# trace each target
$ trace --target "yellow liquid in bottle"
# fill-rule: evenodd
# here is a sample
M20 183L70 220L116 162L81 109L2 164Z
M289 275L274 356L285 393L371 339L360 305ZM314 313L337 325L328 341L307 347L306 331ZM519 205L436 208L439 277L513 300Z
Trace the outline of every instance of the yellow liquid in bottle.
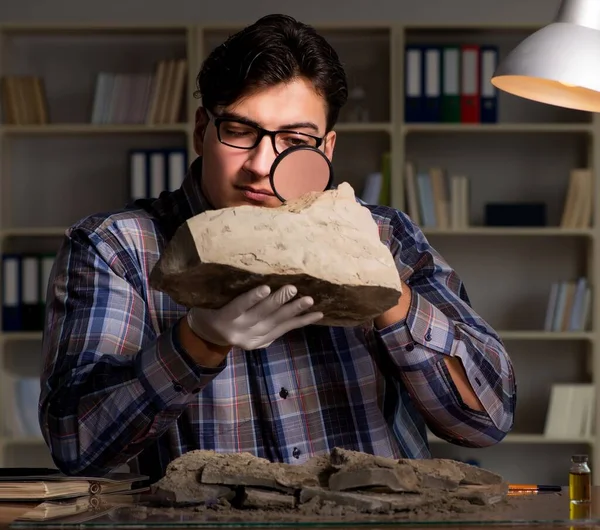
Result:
M569 475L569 491L570 501L575 502L589 502L591 499L591 473L575 473L571 472Z

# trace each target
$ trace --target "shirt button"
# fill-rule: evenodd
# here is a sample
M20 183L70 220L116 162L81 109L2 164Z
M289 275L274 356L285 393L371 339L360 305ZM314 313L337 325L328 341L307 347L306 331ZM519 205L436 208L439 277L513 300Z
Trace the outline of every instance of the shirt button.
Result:
M432 328L429 328L426 333L424 337L424 338L426 341L430 341L432 340L431 329Z
M300 455L301 454L299 449L296 446L293 450L292 454L294 458L299 459Z
M183 389L182 385L176 382L173 382L173 390L177 392L181 392Z
M406 351L410 352L414 350L414 345L415 344L412 343L408 344L405 348Z
M288 390L283 387L282 386L279 392L279 396L284 399L286 399L287 398L289 394Z

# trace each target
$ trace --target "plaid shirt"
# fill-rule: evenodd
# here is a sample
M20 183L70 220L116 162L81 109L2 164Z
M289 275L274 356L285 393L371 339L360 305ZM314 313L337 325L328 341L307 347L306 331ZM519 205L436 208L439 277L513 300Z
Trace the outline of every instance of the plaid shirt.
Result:
M311 326L288 333L265 349L246 351L234 347L221 366L209 369L196 365L177 340L177 325L187 310L162 293L152 289L148 282L150 272L175 229L188 218L211 207L200 192L199 160L194 162L180 190L164 193L144 209L135 204L118 212L89 216L69 228L56 261L48 291L40 415L43 434L58 468L69 474L102 475L127 462L136 470L158 480L171 460L192 449L211 449L221 452L247 452L276 461L297 464L337 446L389 457L429 458L426 426L439 437L456 444L473 447L489 446L501 440L512 427L516 392L512 364L497 334L472 309L460 279L405 214L389 207L367 205L397 263L400 276L412 288L412 303L406 319L378 331L372 326L344 327ZM464 404L443 361L446 356L458 356L486 412L474 411Z

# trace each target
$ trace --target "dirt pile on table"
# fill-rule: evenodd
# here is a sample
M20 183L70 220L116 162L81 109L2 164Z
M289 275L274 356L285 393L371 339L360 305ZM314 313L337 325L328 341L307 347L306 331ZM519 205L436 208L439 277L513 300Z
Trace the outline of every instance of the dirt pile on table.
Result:
M336 518L361 515L390 514L430 519L454 512L462 513L477 510L486 511L507 497L508 485L501 476L481 468L448 459L399 460L336 448L329 454L315 457L302 464L296 465L270 462L247 453L219 453L201 450L188 452L169 464L165 477L153 485L153 490L164 502L177 507L189 507L232 520L238 515L241 520L298 519L331 517Z

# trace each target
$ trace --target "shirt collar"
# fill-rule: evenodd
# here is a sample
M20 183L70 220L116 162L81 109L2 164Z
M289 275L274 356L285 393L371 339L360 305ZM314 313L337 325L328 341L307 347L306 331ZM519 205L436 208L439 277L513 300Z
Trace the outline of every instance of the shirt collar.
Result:
M186 203L189 217L194 216L208 210L214 210L214 207L212 206L202 190L202 157L197 157L190 165L186 176L181 187L181 192Z

